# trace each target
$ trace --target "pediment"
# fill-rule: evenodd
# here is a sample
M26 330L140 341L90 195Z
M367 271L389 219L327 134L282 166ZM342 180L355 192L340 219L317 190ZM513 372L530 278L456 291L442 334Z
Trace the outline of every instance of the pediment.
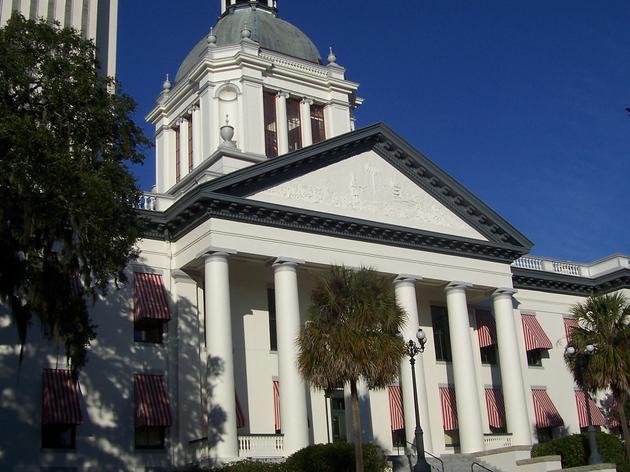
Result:
M483 235L373 150L368 150L330 165L310 172L248 196L251 200L381 223L431 232L487 241Z

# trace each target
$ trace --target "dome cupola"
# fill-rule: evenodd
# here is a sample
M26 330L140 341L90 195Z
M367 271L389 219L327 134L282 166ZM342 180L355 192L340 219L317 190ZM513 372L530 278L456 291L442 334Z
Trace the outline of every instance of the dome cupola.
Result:
M213 36L213 44L219 47L237 44L243 39L242 34L243 30L249 30L248 38L258 43L261 48L315 64L321 64L322 60L318 49L305 33L290 23L281 19L277 15L276 0L228 0L224 5L220 19L210 32L204 36L188 55L180 67L176 77L176 82L180 81L200 60L208 44L208 37Z

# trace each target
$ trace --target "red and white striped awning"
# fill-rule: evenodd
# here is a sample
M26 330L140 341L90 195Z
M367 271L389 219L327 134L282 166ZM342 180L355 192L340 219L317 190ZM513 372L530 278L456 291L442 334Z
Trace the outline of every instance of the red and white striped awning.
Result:
M478 337L479 347L483 348L497 344L496 326L495 321L490 312L486 310L476 310L475 314L476 318L477 331Z
M275 431L281 431L281 419L280 400L279 381L274 380L273 382L274 404Z
M459 429L458 428L456 398L455 389L452 387L440 387L441 407L442 410L443 424L444 431L450 431Z
M588 427L588 415L586 407L584 391L579 390L575 391L576 402L580 426L582 428ZM603 415L591 397L589 395L588 402L592 419L592 424L595 426L602 426L606 425L606 421Z
M528 351L538 349L552 349L552 344L534 315L526 314L521 315L526 350Z
M78 425L82 423L81 404L82 397L78 381L74 379L70 370L54 369L44 369L43 374L42 405L42 423L45 425L51 424L74 425Z
M570 344L572 340L572 330L578 326L577 321L573 318L564 318L564 325L567 344Z
M136 272L134 275L134 320L138 320L149 319L167 321L171 320L171 315L166 297L166 293L163 281L162 275Z
M402 399L401 389L400 386L391 386L388 388L389 394L389 406L390 412L391 430L394 431L404 429L404 419Z
M546 389L540 388L532 388L532 392L534 407L537 428L557 427L564 424L563 420L547 393Z
M238 397L239 396L235 394L236 416L237 424L237 428L241 428L245 426L246 425L245 418Z
M502 392L499 388L487 387L485 390L486 403L488 415L489 426L493 428L503 428L506 426L504 401Z
M145 374L134 374L134 381L135 407L135 427L170 427L172 424L172 420L169 397L167 391L163 375Z

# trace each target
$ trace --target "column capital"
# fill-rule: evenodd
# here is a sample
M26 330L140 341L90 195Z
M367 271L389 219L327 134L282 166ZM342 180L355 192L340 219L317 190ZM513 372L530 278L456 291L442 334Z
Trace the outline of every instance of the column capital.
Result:
M311 106L314 104L314 100L308 97L303 97L301 101L302 104L306 104L310 106Z
M445 291L448 292L454 290L465 290L473 287L473 284L465 282L456 281L452 281L445 287Z
M234 250L230 249L222 248L209 248L198 256L199 257L206 259L217 256L222 257L227 257L238 254L238 252Z
M399 274L394 280L394 285L396 285L406 283L410 283L414 284L419 281L423 280L423 277L413 275L405 274Z
M284 91L278 91L276 95L279 98L288 99L290 95L288 92Z
M272 266L274 268L282 266L290 266L297 267L297 266L305 264L304 260L297 259L285 257L278 257L273 261Z
M509 288L505 287L507 288L498 288L492 292L491 296L494 298L505 295L510 297L519 292L517 290L513 288Z

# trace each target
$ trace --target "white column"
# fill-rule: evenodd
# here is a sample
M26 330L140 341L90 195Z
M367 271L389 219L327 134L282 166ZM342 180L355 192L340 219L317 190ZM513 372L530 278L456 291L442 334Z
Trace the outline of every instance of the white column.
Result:
M182 180L188 173L188 139L189 135L188 120L187 118L182 118L179 120L180 140L180 176Z
M238 445L236 419L235 388L231 320L228 253L223 252L215 252L205 256L205 327L207 351L208 435L209 446L218 457L224 459L238 458Z
M71 21L71 26L80 31L82 30L82 20L83 0L73 0L72 4Z
M37 5L37 19L43 18L46 19L48 18L48 3L50 3L46 0L39 0L38 4Z
M274 270L274 276L277 326L281 416L282 420L282 432L284 436L284 455L289 455L309 445L309 436L307 416L306 391L305 384L299 373L297 364L298 354L296 346L296 340L300 333L301 328L297 276L297 261L282 259L277 259L273 266Z
M194 146L193 155L193 162L195 169L202 162L201 155L201 114L199 106L195 105L192 110L193 128L193 148Z
M288 92L278 92L276 99L276 109L277 131L278 151L278 155L283 155L288 153L288 131L287 110L286 101L289 97Z
M200 86L199 96L200 116L200 128L201 132L200 141L201 154L199 159L201 163L211 155L218 145L217 141L218 137L219 122L217 121L218 113L214 106L215 102L212 97L213 91L211 85L206 83Z
M203 343L200 337L199 314L197 296L197 283L185 273L179 270L171 271L176 304L173 320L169 324L170 374L177 379L171 386L173 393L173 410L178 412L174 427L173 436L178 438L173 446L176 463L185 463L185 452L190 442L205 436L202 426L203 419L200 407L202 400L199 385L201 375L200 354L199 350Z
M415 406L413 402L417 402L421 425L424 434L423 437L425 449L432 451L432 437L431 433L426 385L422 353L416 357L415 369L418 395L414 400L411 370L408 356L404 356L400 366L400 383L403 400L404 419L406 440L414 444L415 430ZM402 275L397 277L394 283L396 300L399 306L405 311L407 315L402 332L405 342L409 340L417 341L416 334L419 327L419 321L416 292L416 283L420 278Z
M21 14L27 19L33 19L31 18L30 17L30 8L32 0L21 0L20 3L19 9ZM9 0L5 0L9 2L11 1Z
M98 4L98 0L86 0L89 2L88 9L88 19L86 35L89 39L92 39L96 44L97 38L97 22Z
M470 453L484 450L484 440L477 383L475 375L474 356L470 334L470 326L465 289L471 285L452 281L446 288L446 293L454 379L461 451L463 453Z
M71 26L66 24L65 20L65 16L66 0L58 0L54 5L54 17L56 21L59 21L61 28Z
M514 318L513 299L514 289L506 288L496 290L492 295L498 344L499 362L506 417L507 431L513 435L512 442L514 446L531 446L531 435L530 424L527 409L527 402L518 345L518 337Z
M0 7L1 8L0 15L0 27L4 27L11 16L12 12L12 1L8 0L3 0L3 1Z
M300 111L301 117L302 143L304 148L313 144L312 132L311 115L311 105L313 105L313 100L306 98L301 101Z

